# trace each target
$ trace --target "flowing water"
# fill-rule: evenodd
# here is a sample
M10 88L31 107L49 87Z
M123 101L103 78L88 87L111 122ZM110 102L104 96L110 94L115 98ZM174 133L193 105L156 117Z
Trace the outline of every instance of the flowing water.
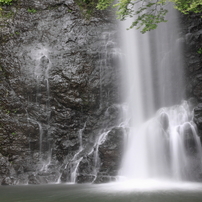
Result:
M196 127L192 120L193 116L192 112L192 108L189 102L183 101L185 88L184 82L183 73L182 40L178 34L178 16L172 9L169 13L168 22L159 26L157 30L151 32L143 35L135 30L124 31L130 26L131 21L125 22L120 25L121 41L121 45L123 53L122 60L123 72L125 83L123 88L125 101L123 113L124 119L123 127L127 128L125 148L125 154L119 175L121 180L142 180L155 179L163 182L164 180L183 181L199 181L202 169L202 153L200 139L197 134Z

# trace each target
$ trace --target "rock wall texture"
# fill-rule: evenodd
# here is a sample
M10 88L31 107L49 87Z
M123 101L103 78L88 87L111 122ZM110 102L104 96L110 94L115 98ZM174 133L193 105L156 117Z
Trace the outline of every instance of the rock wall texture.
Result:
M105 146L99 149L103 138L109 138L106 144L117 144L109 151L120 153L121 148L120 144L121 132L116 126L119 108L117 104L119 97L117 79L119 70L116 63L117 59L115 44L116 33L115 28L116 24L107 13L97 13L89 19L85 18L76 4L70 0L35 0L31 1L25 0L19 0L11 6L4 6L0 18L0 77L1 81L0 101L1 107L0 118L1 122L0 129L0 184L34 184L52 182L84 182L101 181L96 177L101 164L98 152L107 155ZM117 156L109 160L115 163L110 173L105 170L105 175L115 177L118 165ZM109 143L113 138L115 142ZM78 169L81 174L76 173Z
M196 124L198 128L200 137L202 137L202 51L201 53L202 47L202 21L201 14L191 14L189 15L183 16L185 27L184 31L186 32L184 33L185 39L185 49L184 49L186 73L186 91L187 97L190 101L191 105L194 109L194 121Z

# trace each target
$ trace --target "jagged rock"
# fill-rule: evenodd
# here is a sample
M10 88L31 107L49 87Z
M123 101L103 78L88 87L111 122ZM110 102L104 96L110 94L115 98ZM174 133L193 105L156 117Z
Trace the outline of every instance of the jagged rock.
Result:
M0 180L2 180L2 185L11 184L15 183L14 182L13 177L10 176L12 176L16 174L16 173L12 165L9 161L7 157L4 157L1 153L0 156Z
M77 178L76 182L79 183L92 183L94 181L95 177L96 176L90 175L81 174L79 173L77 177Z
M162 126L162 127L164 130L165 132L167 130L169 126L169 122L168 115L164 113L160 114L159 120Z
M196 140L194 138L194 134L193 134L194 132L189 123L186 123L183 127L184 143L187 154L188 155L192 155L196 153L198 152L196 151L197 149Z
M200 137L202 137L202 103L199 103L194 109L194 121L196 124L198 128Z
M92 183L95 179L97 174L96 172L96 168L95 163L96 165L95 158L95 153L93 152L89 155L84 157L81 161L78 168L78 174L76 180L77 183Z
M1 185L13 185L14 183L14 179L11 177L6 177L2 180Z
M186 65L185 63L186 71L186 93L188 98L190 98L194 99L194 105L192 106L194 109L194 120L199 130L199 135L202 136L201 127L202 129L201 123L202 125L202 117L200 104L202 100L202 93L201 95L202 89L201 77L202 71L202 57L200 53L198 52L202 46L202 31L201 33L202 26L202 22L201 17L195 14L190 14L188 18L184 16L183 19L185 20L184 23L185 43L184 48L185 46L185 57Z
M40 180L36 177L38 176L36 176L33 174L32 174L28 176L28 184L40 184Z
M122 158L123 150L123 144L124 140L123 139L124 135L122 129L120 128L114 128L107 136L105 141L104 142L104 143L99 146L98 151L100 162L99 171L98 171L96 179L94 183L100 183L107 182L111 181L115 179L118 173L118 169L119 171L121 161L119 160Z

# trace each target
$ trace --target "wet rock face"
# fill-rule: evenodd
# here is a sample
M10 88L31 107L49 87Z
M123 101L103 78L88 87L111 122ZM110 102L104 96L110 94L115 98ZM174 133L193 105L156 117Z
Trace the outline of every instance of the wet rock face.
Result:
M104 183L115 180L119 170L123 152L123 132L121 128L114 128L104 135L103 136L95 147L91 154L87 156L82 159L79 165L78 170L77 182L79 183L83 182Z
M117 175L118 175L118 171L120 167L122 157L123 153L123 132L121 128L114 128L108 135L106 138L105 142L101 145L100 145L98 150L99 158L100 162L99 171L95 180L95 183L100 183L113 181L115 180Z
M62 181L68 181L72 179L71 175L73 171L66 172L68 165L77 165L72 163L84 158L88 158L103 130L111 130L116 125L118 108L112 106L118 102L118 90L117 79L119 70L115 62L117 58L114 40L116 36L114 22L109 21L106 14L98 13L88 20L83 17L77 5L72 1L58 0L23 1L19 0L11 6L3 7L3 16L0 20L1 25L0 36L0 74L1 84L0 96L1 110L0 115L1 119L0 134L0 152L10 166L5 166L5 172L0 172L0 178L2 184L17 183L25 183L34 184L58 181L63 173ZM5 161L0 159L0 164ZM87 180L83 178L82 182ZM9 180L11 176L13 180Z
M187 79L186 83L187 85L186 90L187 88L187 94L189 98L195 99L194 104L195 109L194 112L194 120L198 127L199 131L199 135L202 136L201 130L202 108L201 109L202 96L201 91L202 93L202 55L200 51L202 46L202 20L200 16L200 14L193 14L188 16L187 15L187 20L185 16L186 23L185 44L185 52L187 72L186 79Z
M198 130L201 140L202 142L202 103L199 103L194 109L194 122L196 123Z
M8 158L7 158L2 155L0 155L0 176L2 177L2 181L1 184L4 185L9 185L14 184L14 179L13 179L10 177L8 176L12 176L15 172L13 167L11 163L11 162L8 161Z

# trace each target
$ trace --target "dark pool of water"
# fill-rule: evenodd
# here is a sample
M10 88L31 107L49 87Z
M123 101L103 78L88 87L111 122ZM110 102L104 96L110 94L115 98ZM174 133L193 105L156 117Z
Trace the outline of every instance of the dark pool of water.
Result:
M138 184L134 187L130 185L122 184L117 185L115 184L89 185L85 184L81 185L65 184L60 184L56 185L38 185L34 186L29 185L19 186L0 186L0 202L202 202L202 184L191 184L172 186L168 186L160 185L151 187L146 184L146 188L140 184L140 187Z

